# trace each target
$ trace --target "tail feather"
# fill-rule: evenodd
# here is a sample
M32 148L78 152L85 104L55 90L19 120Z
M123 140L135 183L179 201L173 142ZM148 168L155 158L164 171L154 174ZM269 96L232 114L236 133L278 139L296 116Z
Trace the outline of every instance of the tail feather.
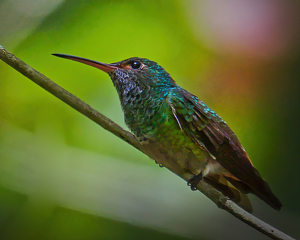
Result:
M227 176L213 175L204 177L204 180L218 190L235 202L241 207L247 211L251 213L253 211L252 206L249 199L245 194L251 193L255 195L272 207L277 210L281 209L282 205L280 201L272 192L267 182L261 179L259 187L251 187L242 182L235 177L230 174L225 175Z
M221 192L226 196L228 197L238 205L250 213L252 214L253 210L251 203L249 199L245 194L245 193L241 191L229 181L221 176L215 175L213 177L211 176L204 177L204 180L209 184Z

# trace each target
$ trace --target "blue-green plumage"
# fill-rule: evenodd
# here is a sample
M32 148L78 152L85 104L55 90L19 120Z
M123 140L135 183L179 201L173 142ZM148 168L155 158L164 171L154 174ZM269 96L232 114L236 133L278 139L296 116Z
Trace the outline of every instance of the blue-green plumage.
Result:
M73 56L60 54L55 55L87 64L101 69L109 74L118 93L124 114L126 123L130 129L143 146L148 155L158 163L166 167L181 177L187 179L193 190L201 179L205 181L251 212L251 204L244 194L253 193L278 211L283 206L270 189L266 181L262 179L258 171L252 164L246 152L233 132L219 116L195 96L178 86L168 73L156 63L147 59L137 58L131 58L117 63L107 64Z

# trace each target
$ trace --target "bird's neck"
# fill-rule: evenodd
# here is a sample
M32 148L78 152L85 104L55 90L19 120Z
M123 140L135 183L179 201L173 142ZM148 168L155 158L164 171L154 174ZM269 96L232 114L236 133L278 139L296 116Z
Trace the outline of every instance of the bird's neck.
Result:
M128 86L128 89L122 89L118 90L119 95L122 107L124 114L126 124L137 137L142 137L142 138L151 136L155 131L157 126L153 120L153 117L158 118L154 115L160 114L158 110L159 110L164 100L167 96L171 88L156 88L135 86L133 87Z

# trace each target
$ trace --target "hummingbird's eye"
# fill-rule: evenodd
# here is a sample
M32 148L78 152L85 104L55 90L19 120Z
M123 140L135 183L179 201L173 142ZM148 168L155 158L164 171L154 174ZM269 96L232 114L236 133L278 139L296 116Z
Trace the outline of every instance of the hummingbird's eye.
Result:
M134 69L138 69L143 65L141 63L137 61L134 61L130 63L131 68Z

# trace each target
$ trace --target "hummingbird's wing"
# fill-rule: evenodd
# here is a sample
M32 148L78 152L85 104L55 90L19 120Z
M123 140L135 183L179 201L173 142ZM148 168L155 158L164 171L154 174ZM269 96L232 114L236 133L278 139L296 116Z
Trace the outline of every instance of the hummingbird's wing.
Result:
M174 89L169 99L169 103L179 123L182 130L200 147L204 149L222 166L232 175L225 176L231 184L243 193L253 193L263 200L275 209L279 211L282 206L280 202L272 192L269 186L265 180L263 180L258 171L253 165L244 149L235 134L228 126L215 112L210 109L201 101L197 97L182 89ZM211 185L219 183L213 176L207 181L212 181Z

